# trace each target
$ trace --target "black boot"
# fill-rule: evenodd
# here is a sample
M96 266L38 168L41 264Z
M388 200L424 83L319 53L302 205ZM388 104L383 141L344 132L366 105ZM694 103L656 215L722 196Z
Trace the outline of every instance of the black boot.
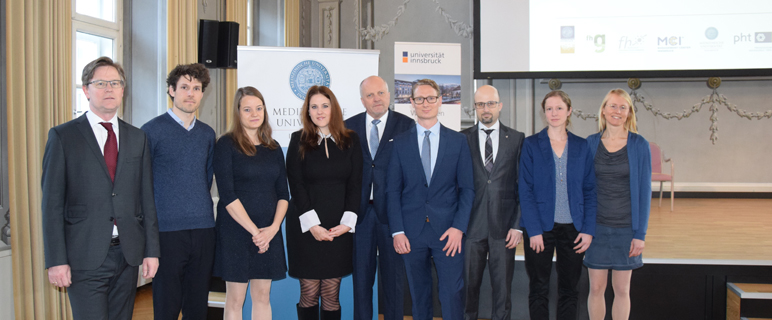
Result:
M321 313L321 320L341 320L341 309L337 309L339 310L330 311L322 310Z
M305 308L301 307L297 304L297 308L298 320L318 320L319 318L319 305L317 305ZM340 319L340 313L338 310L338 319Z

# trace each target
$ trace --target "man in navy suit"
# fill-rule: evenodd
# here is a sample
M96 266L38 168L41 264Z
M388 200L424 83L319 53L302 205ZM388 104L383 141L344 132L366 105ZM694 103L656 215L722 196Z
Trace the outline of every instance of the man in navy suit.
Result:
M386 198L385 185L387 165L391 155L393 137L411 128L415 122L405 115L389 110L390 94L387 83L379 76L370 76L361 82L360 87L361 100L366 110L346 120L346 127L355 131L360 136L363 157L362 192L360 212L354 237L354 269L353 273L354 293L354 320L373 319L373 305L372 300L376 271L376 256L379 256L378 262L384 306L383 314L385 320L403 319L403 292L404 266L399 256L393 248L386 209Z
M421 79L413 83L411 99L418 123L408 131L394 138L386 185L388 219L396 252L403 255L413 306L413 319L426 320L433 318L431 264L433 260L437 270L443 319L462 319L464 306L463 283L463 273L464 259L462 251L463 236L466 231L474 198L472 159L465 135L442 126L437 117L442 100L439 86L433 80Z

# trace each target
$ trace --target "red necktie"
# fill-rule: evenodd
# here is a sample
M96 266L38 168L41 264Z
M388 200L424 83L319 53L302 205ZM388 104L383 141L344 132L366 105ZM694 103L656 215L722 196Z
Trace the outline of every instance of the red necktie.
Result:
M106 143L105 143L103 152L105 161L112 182L114 182L115 175L117 164L118 149L117 148L117 141L115 133L112 127L112 123L106 122L99 122L108 132Z

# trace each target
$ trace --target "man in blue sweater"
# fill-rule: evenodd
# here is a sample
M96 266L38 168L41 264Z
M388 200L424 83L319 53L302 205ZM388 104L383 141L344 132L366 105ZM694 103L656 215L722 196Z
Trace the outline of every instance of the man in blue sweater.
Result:
M151 120L141 127L147 133L152 161L155 202L157 210L161 256L160 265L153 284L153 303L155 319L177 319L181 310L184 319L206 319L209 287L214 258L215 240L215 224L212 199L210 193L213 177L213 155L216 137L213 128L197 120L195 115L210 79L207 69L202 64L178 65L169 74L167 79L168 93L173 102L173 107L163 114Z

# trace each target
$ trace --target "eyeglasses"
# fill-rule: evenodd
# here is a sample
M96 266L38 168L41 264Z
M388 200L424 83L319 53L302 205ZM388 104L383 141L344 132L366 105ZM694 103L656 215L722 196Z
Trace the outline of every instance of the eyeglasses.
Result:
M120 80L104 81L106 80L95 80L90 82L86 83L86 85L92 85L93 83L94 88L99 89L105 89L109 83L111 88L123 88L124 86L124 81Z
M417 104L421 104L425 101L428 103L436 103L439 97L437 96L430 96L428 97L416 97L412 98L415 103Z
M487 102L478 102L474 103L475 108L478 109L483 109L487 106L490 109L492 109L500 102L496 101L489 101Z

